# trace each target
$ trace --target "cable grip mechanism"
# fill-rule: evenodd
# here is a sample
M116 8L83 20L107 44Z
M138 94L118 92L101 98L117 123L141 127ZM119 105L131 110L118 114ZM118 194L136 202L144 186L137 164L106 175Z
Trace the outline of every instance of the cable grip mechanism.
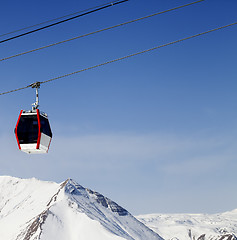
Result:
M37 108L38 110L39 104L39 93L38 89L40 88L40 84L42 84L40 82L37 82L33 83L30 85L31 87L36 89L36 102L32 104L32 111L36 110Z

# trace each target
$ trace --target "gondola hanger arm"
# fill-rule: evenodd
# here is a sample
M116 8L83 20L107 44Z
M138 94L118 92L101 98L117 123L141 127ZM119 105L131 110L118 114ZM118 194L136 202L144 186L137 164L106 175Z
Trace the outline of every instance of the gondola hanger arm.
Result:
M32 84L28 86L32 86L31 87L36 89L36 102L32 104L32 111L36 111L34 110L38 109L39 105L39 91L38 90L40 87L41 82L34 82L36 83L32 83Z

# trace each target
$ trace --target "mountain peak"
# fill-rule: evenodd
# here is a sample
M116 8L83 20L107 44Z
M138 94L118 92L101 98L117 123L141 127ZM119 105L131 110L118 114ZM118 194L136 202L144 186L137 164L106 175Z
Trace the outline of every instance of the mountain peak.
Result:
M63 184L65 184L65 192L70 194L73 195L79 195L83 196L88 199L92 198L93 199L102 206L113 212L118 214L120 216L125 216L129 214L127 210L123 208L113 201L99 193L90 189L86 188L85 188L77 183L75 181L71 179L67 179Z
M155 240L161 240L161 237L136 219L126 210L113 201L99 193L82 186L70 178L60 184L52 182L45 182L35 179L23 179L8 177L0 177L0 190L1 194L0 201L0 233L1 239L8 240L49 240L53 239L62 240L72 240L76 239L99 240L140 240L144 239Z

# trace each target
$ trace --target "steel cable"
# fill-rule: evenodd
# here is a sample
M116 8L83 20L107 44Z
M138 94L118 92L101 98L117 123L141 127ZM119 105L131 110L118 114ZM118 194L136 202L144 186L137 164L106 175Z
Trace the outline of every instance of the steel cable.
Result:
M108 64L126 59L134 56L142 54L148 52L164 47L178 43L190 39L206 34L219 30L225 28L232 26L237 24L237 22L235 22L230 24L213 29L197 34L184 38L171 42L161 45L145 50L132 54L122 57L112 60L99 64L83 69L67 74L58 77L52 78L38 83L42 84L50 82L63 78L82 72L100 67ZM32 85L31 83L30 85L20 88L6 92L0 93L0 95L2 95L25 89L33 86Z
M44 46L34 49L24 52L14 55L0 59L0 61L3 61L30 53L44 49L54 46L64 43L81 38L92 35L98 33L108 30L126 25L132 23L146 19L151 17L165 13L182 8L188 6L204 1L206 0L200 0L198 1L197 1L187 4L173 8L160 12L155 13L144 17L139 18L126 22L109 27L102 29L89 33L82 35L69 39L55 43L48 45Z
M1 40L0 39L0 44L17 38L33 33L50 27L66 22L74 19L80 17L87 15L106 8L119 4L123 3L127 1L130 1L128 0L121 0L121 1L113 3L112 5L110 4L96 9L92 10L89 11L78 15L64 20L58 21L60 22L53 23L51 24L37 29L24 33L21 34L7 39Z
M1 37L12 34L18 32L28 29L42 25L48 23L58 20L68 17L81 13L92 10L92 9L99 8L106 5L110 4L112 5L116 2L118 1L112 1L114 2L109 2L93 7L83 10L79 11L69 14L59 17L49 20L36 24L29 26L19 29L9 32L2 34L0 36Z

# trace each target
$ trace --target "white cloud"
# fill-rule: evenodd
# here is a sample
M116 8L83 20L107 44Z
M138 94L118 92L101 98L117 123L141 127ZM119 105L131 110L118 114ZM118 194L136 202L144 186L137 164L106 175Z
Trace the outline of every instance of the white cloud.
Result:
M193 162L205 163L211 162L216 159L231 158L234 153L236 154L235 148L236 144L226 137L213 138L201 137L167 136L156 134L151 135L151 134L100 134L96 135L86 135L78 137L68 137L54 136L48 156L43 158L57 158L57 161L64 161L66 157L70 162L82 162L84 161L95 162L99 161L104 163L113 161L116 162L134 161L138 162L143 161L155 161L166 164L173 163L174 168L179 169L182 163L187 166L194 166ZM7 136L0 136L0 143L2 147L1 158L5 158L9 159L9 157L21 159L27 159L31 156L20 153L17 149L17 145L13 134L11 137ZM41 158L42 160L42 155L38 155L32 158Z
M214 153L210 153L207 155L202 155L200 152L200 156L197 156L192 158L184 159L183 161L173 162L164 166L163 169L164 172L169 175L189 175L196 176L210 173L216 170L217 169L224 168L226 161L228 161L232 159L234 159L234 154L232 155L224 155L226 154L217 155Z
M133 205L132 201L138 201L137 207L145 201L150 202L148 193L152 195L157 201L165 203L167 198L177 198L181 191L183 196L179 196L182 203L187 204L190 189L196 192L196 202L200 201L202 193L205 189L208 199L209 186L203 186L203 182L210 180L217 186L223 184L223 178L220 178L224 169L228 169L228 174L225 175L226 191L230 191L232 187L231 183L236 182L236 174L233 174L236 166L237 143L226 137L207 137L203 135L198 137L172 136L167 136L156 134L127 134L101 134L76 137L68 137L54 136L50 151L45 155L28 155L17 150L17 145L14 136L0 136L1 153L0 162L0 175L8 175L25 178L34 177L45 180L51 180L60 182L69 177L73 178L81 184L96 190L109 193L111 197L131 204L131 209ZM146 193L138 202L141 191ZM153 205L151 208L156 209Z
M102 134L100 135L92 135L76 137L57 137L54 141L54 147L60 152L64 152L70 154L76 154L80 156L102 158L103 156L114 157L123 157L140 159L143 158L156 158L160 156L165 156L181 153L189 153L194 152L194 153L202 151L205 152L224 147L230 139L226 138L191 138L174 136L150 135L122 134Z

